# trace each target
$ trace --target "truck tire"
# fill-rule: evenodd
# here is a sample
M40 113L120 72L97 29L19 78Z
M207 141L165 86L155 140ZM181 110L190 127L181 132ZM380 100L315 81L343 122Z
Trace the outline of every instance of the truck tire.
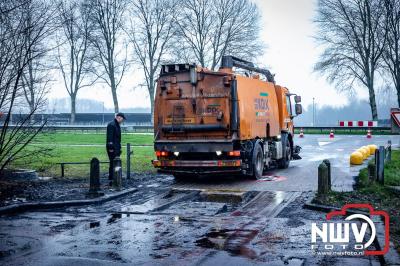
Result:
M256 179L261 179L263 175L264 164L263 151L260 145L257 142L254 148L253 156L252 160L253 172L252 178L258 180Z
M282 134L283 139L282 137L283 158L278 160L278 168L283 169L285 169L289 167L291 154L291 149L289 140L287 134L284 135Z

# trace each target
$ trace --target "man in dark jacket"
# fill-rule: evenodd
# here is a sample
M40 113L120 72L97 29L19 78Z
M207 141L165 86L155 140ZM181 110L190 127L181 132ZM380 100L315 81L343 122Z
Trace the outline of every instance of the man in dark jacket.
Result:
M114 169L114 163L113 165L114 158L121 155L121 132L120 125L125 119L125 115L122 113L117 113L114 120L107 124L107 133L106 148L110 163L109 164L109 174L110 186L113 179Z

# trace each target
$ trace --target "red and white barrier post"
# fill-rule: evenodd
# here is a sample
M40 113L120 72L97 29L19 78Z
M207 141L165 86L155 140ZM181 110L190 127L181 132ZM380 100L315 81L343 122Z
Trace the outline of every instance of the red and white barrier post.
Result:
M332 128L329 135L330 138L334 138L334 132Z
M378 122L376 121L339 121L339 126L342 127L353 128L362 127L366 127L370 128L374 127L378 127Z
M367 136L365 137L369 138L372 138L372 134L370 129L368 129L367 132Z

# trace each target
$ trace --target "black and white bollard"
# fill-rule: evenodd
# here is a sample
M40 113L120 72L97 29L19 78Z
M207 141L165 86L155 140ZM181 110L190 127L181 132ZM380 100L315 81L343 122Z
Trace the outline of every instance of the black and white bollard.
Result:
M379 146L379 150L378 148L375 152L376 174L377 178L377 180L375 180L381 184L384 184L384 173L385 155L385 147L383 146Z
M96 158L92 158L90 162L90 171L89 188L88 197L95 197L103 195L101 194L103 193L99 193L100 187L100 163L98 159Z
M329 191L329 178L328 167L325 163L321 163L318 168L318 196L322 199L324 199L326 195Z
M326 160L323 160L323 163L327 166L328 170L328 182L327 180L328 184L327 184L328 186L328 190L331 190L331 179L332 181L331 172L331 164L329 160L328 159L324 159Z

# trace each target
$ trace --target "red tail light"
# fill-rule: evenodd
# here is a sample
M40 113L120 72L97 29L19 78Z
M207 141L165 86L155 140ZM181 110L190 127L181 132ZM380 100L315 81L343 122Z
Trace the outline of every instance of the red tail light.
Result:
M167 151L156 151L155 153L157 157L165 157L169 155L169 152Z
M240 151L229 151L228 154L228 156L237 157L241 156L240 155Z

